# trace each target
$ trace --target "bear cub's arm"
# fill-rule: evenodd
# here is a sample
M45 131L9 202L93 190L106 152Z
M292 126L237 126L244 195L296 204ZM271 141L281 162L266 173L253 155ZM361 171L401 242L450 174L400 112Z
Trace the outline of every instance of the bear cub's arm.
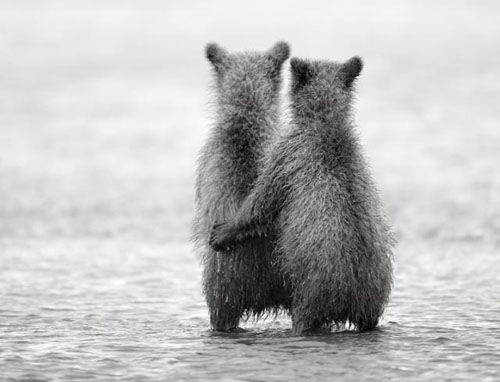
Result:
M238 244L257 236L265 235L269 229L268 221L273 218L266 216L273 214L270 210L273 203L269 198L267 200L268 192L259 192L260 187L256 187L252 193L245 200L234 218L214 225L209 240L209 244L215 251L223 251L228 250Z
M272 227L272 223L279 212L285 198L286 186L285 181L288 177L285 171L287 167L284 162L284 156L279 154L280 150L277 147L274 154L262 173L257 180L255 185L252 191L244 201L233 219L214 225L209 240L209 245L216 251L226 251L237 244L242 243L252 238L259 236L267 235Z

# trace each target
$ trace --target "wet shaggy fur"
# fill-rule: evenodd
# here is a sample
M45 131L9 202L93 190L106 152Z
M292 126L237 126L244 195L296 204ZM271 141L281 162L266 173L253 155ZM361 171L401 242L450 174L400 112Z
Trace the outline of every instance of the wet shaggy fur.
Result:
M290 293L285 291L284 282L275 265L269 239L256 237L230 252L231 256L213 251L208 244L210 231L214 223L232 218L252 188L257 177L264 153L277 129L282 65L289 56L289 45L281 41L265 53L237 53L231 54L216 44L206 45L206 56L212 65L215 75L216 113L215 124L199 158L196 183L196 214L194 222L194 239L201 254L203 267L203 288L210 315L212 329L223 331L237 328L241 317L258 316L270 312L276 312L283 307L290 304Z
M291 313L294 333L299 334L306 330L313 330L333 325L353 324L360 332L376 327L388 300L392 285L392 236L381 210L381 203L364 159L351 116L351 109L354 81L362 69L362 60L355 57L344 63L323 62L292 59L292 82L291 97L292 125L290 131L276 143L254 188L233 220L215 226L211 238L211 245L217 250L240 245L250 238L265 236L273 232L277 238L277 248L281 271L291 279L293 297Z

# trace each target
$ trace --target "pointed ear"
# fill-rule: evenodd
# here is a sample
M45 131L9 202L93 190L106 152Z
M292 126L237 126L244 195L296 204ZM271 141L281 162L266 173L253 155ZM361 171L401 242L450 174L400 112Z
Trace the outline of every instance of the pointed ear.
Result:
M357 56L354 56L343 64L340 70L346 87L349 88L351 87L354 81L359 75L363 67L363 62L361 58Z
M206 45L205 51L206 57L213 65L215 69L219 72L223 70L227 64L229 58L229 54L226 50L215 43L210 43Z
M290 62L292 75L292 90L295 91L306 84L311 80L312 76L312 71L310 63L308 61L293 57Z
M289 44L283 41L278 41L267 53L272 60L278 65L281 65L284 61L288 59L290 54L290 49Z

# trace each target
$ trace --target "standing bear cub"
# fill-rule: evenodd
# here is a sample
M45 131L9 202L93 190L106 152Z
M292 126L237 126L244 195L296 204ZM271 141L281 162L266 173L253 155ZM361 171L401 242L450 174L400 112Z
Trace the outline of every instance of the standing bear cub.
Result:
M251 237L244 245L234 249L231 257L217 252L208 246L210 230L215 223L233 217L252 188L259 172L262 158L277 128L282 65L289 56L289 45L280 41L268 51L261 53L237 53L231 54L216 44L206 45L206 56L213 67L215 76L216 110L216 121L199 159L196 183L196 214L194 224L194 239L202 254L203 274L203 289L209 310L212 329L223 331L237 329L241 317L253 315L257 317L267 312L275 312L290 305L290 293L285 290L285 283L277 268L269 238Z
M354 81L362 70L362 59L355 57L344 63L300 60L295 58L291 60L292 76L291 101L292 121L290 131L276 143L269 155L251 193L231 220L215 225L209 242L215 250L226 250L271 233L275 234L277 256L281 272L290 278L292 298L291 310L294 335L328 326L350 324L362 332L376 327L388 300L392 285L392 236L381 210L381 204L358 142L351 113Z

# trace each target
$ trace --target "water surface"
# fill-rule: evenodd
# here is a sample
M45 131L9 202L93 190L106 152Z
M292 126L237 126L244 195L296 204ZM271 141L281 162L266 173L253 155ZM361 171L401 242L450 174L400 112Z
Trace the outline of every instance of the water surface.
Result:
M0 290L2 294L0 344L0 362L3 379L69 380L74 378L130 380L217 380L221 379L256 380L287 380L300 377L327 380L336 376L346 380L401 378L420 380L450 379L455 380L497 380L500 361L500 304L498 298L498 262L494 248L461 243L431 251L416 247L401 249L397 268L396 288L382 324L377 330L362 334L346 330L296 337L291 335L291 321L286 317L244 323L245 332L230 334L212 333L209 328L206 308L200 292L199 268L188 244L122 242L117 240L85 241L63 240L56 242L33 241L20 246L2 242Z

